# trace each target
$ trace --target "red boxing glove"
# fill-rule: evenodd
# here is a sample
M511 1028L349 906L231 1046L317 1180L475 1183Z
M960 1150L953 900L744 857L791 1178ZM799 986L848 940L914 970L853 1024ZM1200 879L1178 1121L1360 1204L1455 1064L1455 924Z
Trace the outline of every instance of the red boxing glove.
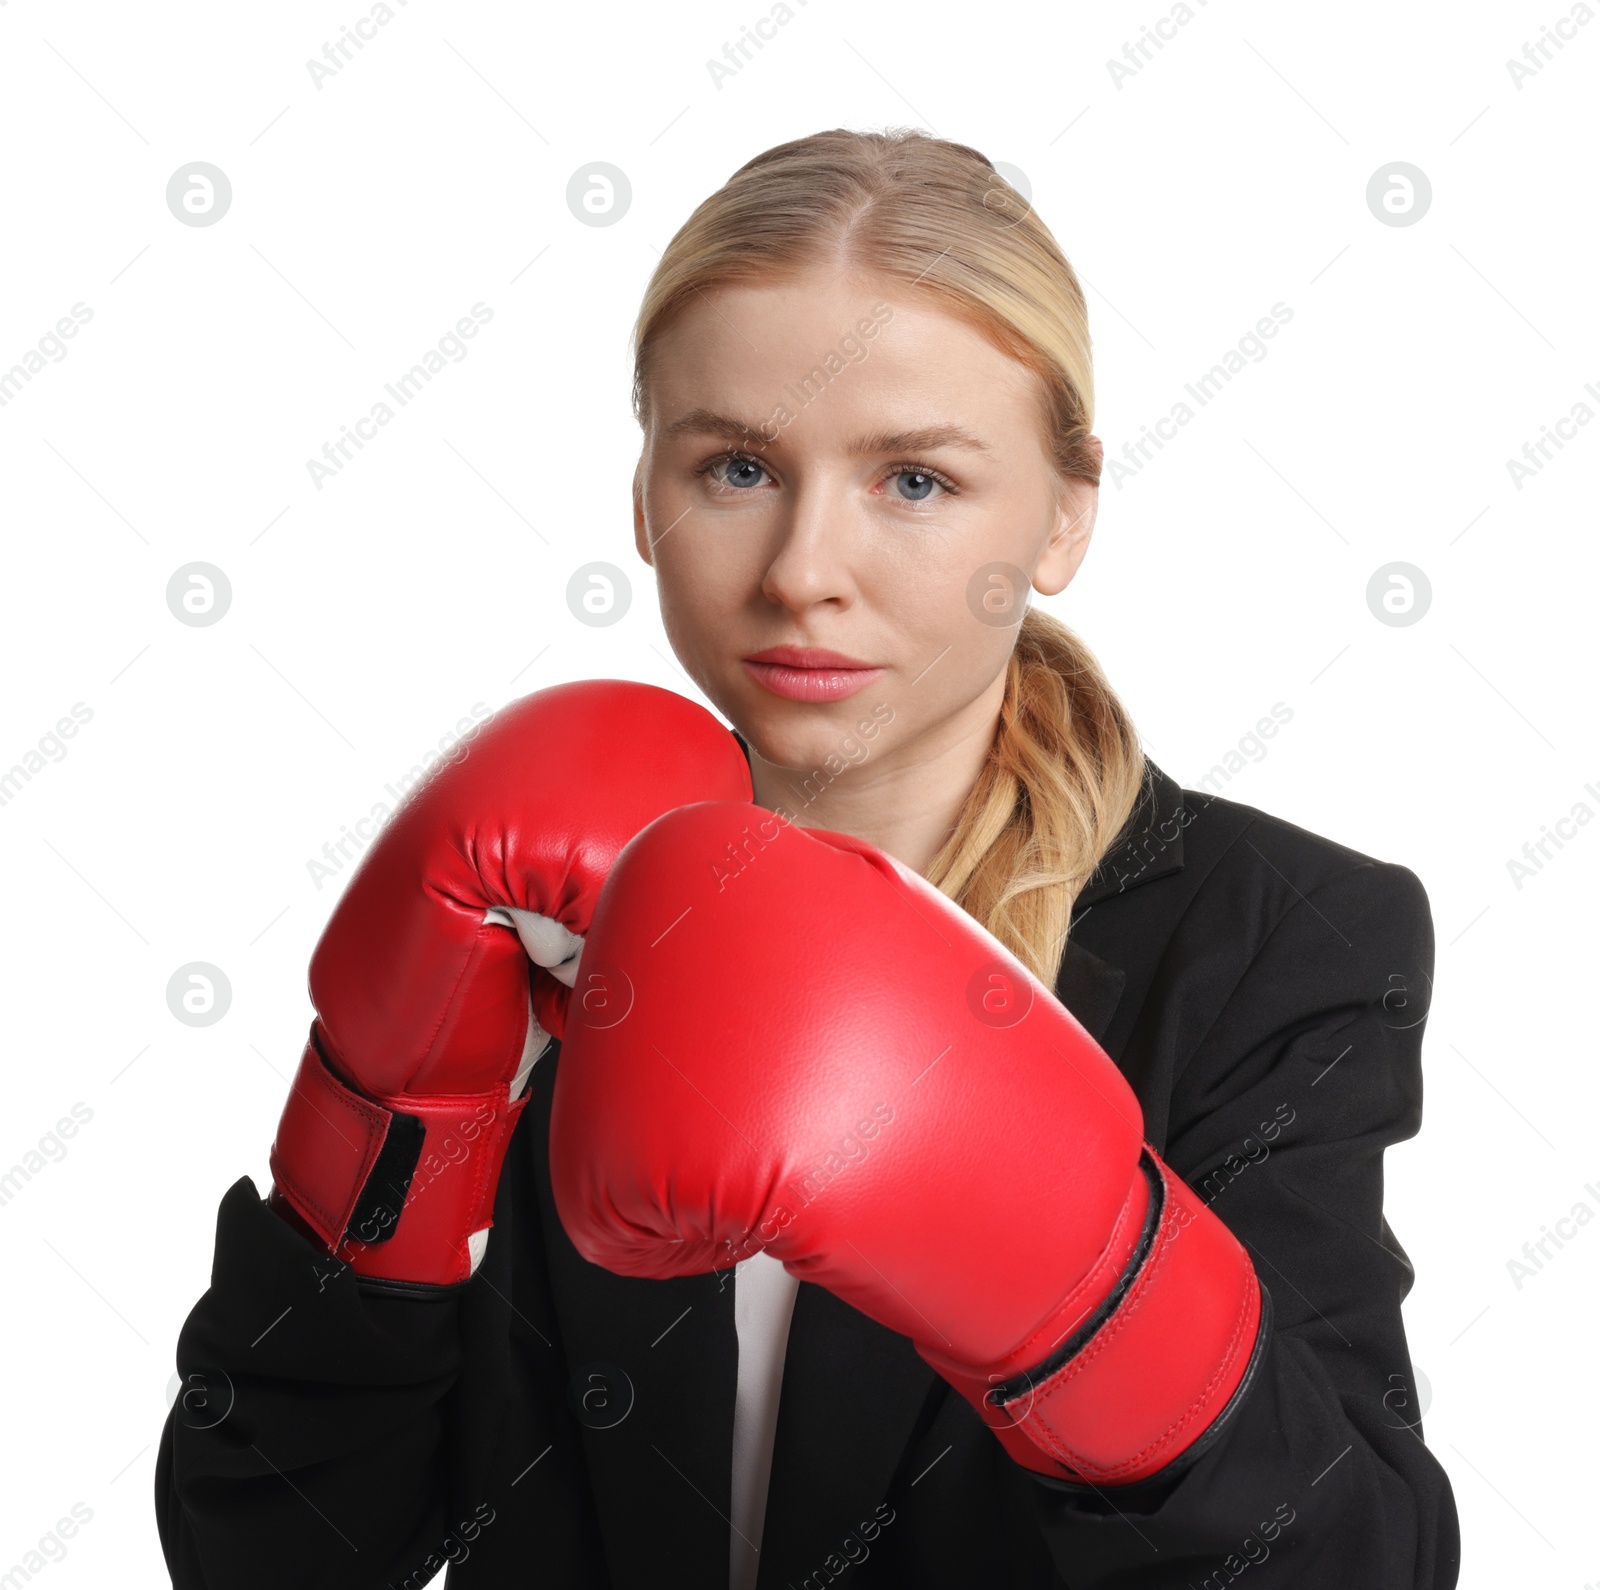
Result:
M453 1284L466 1280L483 1252L505 1149L523 1106L523 1086L551 1031L558 1032L599 888L621 847L653 819L684 801L749 798L748 764L733 735L703 708L664 689L600 679L556 686L507 704L408 796L359 863L323 932L310 963L310 991L317 1013L271 1152L271 1205L362 1275L398 1283ZM553 971L535 973L537 1018L530 1005L530 958Z
M898 862L851 836L798 828L751 804L703 802L659 818L622 851L597 905L555 1082L550 1148L554 1199L568 1234L585 1258L621 1273L659 1278L718 1269L762 1248L881 1324L912 1338L921 1356L969 1400L1019 1464L1055 1478L1115 1485L1149 1477L1202 1439L1245 1379L1262 1326L1262 1296L1248 1255L1220 1220L1144 1145L1140 1106L1115 1064L1041 983L962 909Z

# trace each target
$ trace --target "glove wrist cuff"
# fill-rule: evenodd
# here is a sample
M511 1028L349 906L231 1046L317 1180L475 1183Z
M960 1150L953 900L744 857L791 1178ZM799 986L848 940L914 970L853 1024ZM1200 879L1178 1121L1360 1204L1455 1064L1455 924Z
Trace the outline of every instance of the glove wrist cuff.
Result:
M1151 1188L1146 1217L1128 1265L1086 1320L1065 1314L1063 1345L1027 1368L1026 1347L984 1372L917 1349L973 1405L1016 1461L1043 1476L1099 1484L1126 1484L1151 1477L1203 1440L1242 1393L1264 1337L1263 1295L1247 1253L1219 1218L1147 1146L1140 1163Z
M527 1097L508 1103L505 1087L479 1094L371 1098L348 1087L326 1062L313 1029L287 1100L270 1156L275 1194L306 1223L327 1252L349 1263L361 1276L446 1286L467 1280L473 1267L467 1238L491 1227L494 1196L506 1149Z

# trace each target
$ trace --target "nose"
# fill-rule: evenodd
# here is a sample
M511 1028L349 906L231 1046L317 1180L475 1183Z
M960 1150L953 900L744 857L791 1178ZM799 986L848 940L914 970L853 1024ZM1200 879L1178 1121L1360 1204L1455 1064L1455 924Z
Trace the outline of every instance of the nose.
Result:
M825 601L850 606L856 594L856 558L865 544L849 481L827 472L798 483L789 495L778 518L778 543L761 584L768 599L798 612Z

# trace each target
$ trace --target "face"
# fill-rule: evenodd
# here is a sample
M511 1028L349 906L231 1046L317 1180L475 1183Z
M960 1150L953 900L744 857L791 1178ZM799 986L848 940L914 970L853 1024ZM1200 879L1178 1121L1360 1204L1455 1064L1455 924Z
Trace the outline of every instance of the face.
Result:
M765 761L803 773L859 744L861 722L876 721L872 758L913 764L964 737L993 733L1024 595L997 565L1011 566L1042 594L1056 594L1073 578L1088 545L1098 491L1089 482L1059 478L1045 448L1036 378L969 326L898 283L820 270L782 285L729 287L703 297L671 323L656 351L635 493L636 543L656 571L666 633L685 670Z

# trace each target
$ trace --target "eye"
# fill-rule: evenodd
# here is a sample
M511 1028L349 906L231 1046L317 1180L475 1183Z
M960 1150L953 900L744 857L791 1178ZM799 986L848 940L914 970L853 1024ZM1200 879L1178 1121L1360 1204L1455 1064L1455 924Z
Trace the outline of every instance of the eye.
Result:
M898 470L891 478L902 483L900 494L906 501L923 501L929 498L939 483L931 473L923 470Z
M923 465L902 464L894 467L884 479L900 483L894 494L894 500L910 505L918 505L936 500L936 495L957 495L957 489L953 481L939 471Z
M715 488L727 491L742 492L760 483L757 476L766 474L764 466L751 455L735 451L728 451L714 457L698 468L696 473L708 477Z

